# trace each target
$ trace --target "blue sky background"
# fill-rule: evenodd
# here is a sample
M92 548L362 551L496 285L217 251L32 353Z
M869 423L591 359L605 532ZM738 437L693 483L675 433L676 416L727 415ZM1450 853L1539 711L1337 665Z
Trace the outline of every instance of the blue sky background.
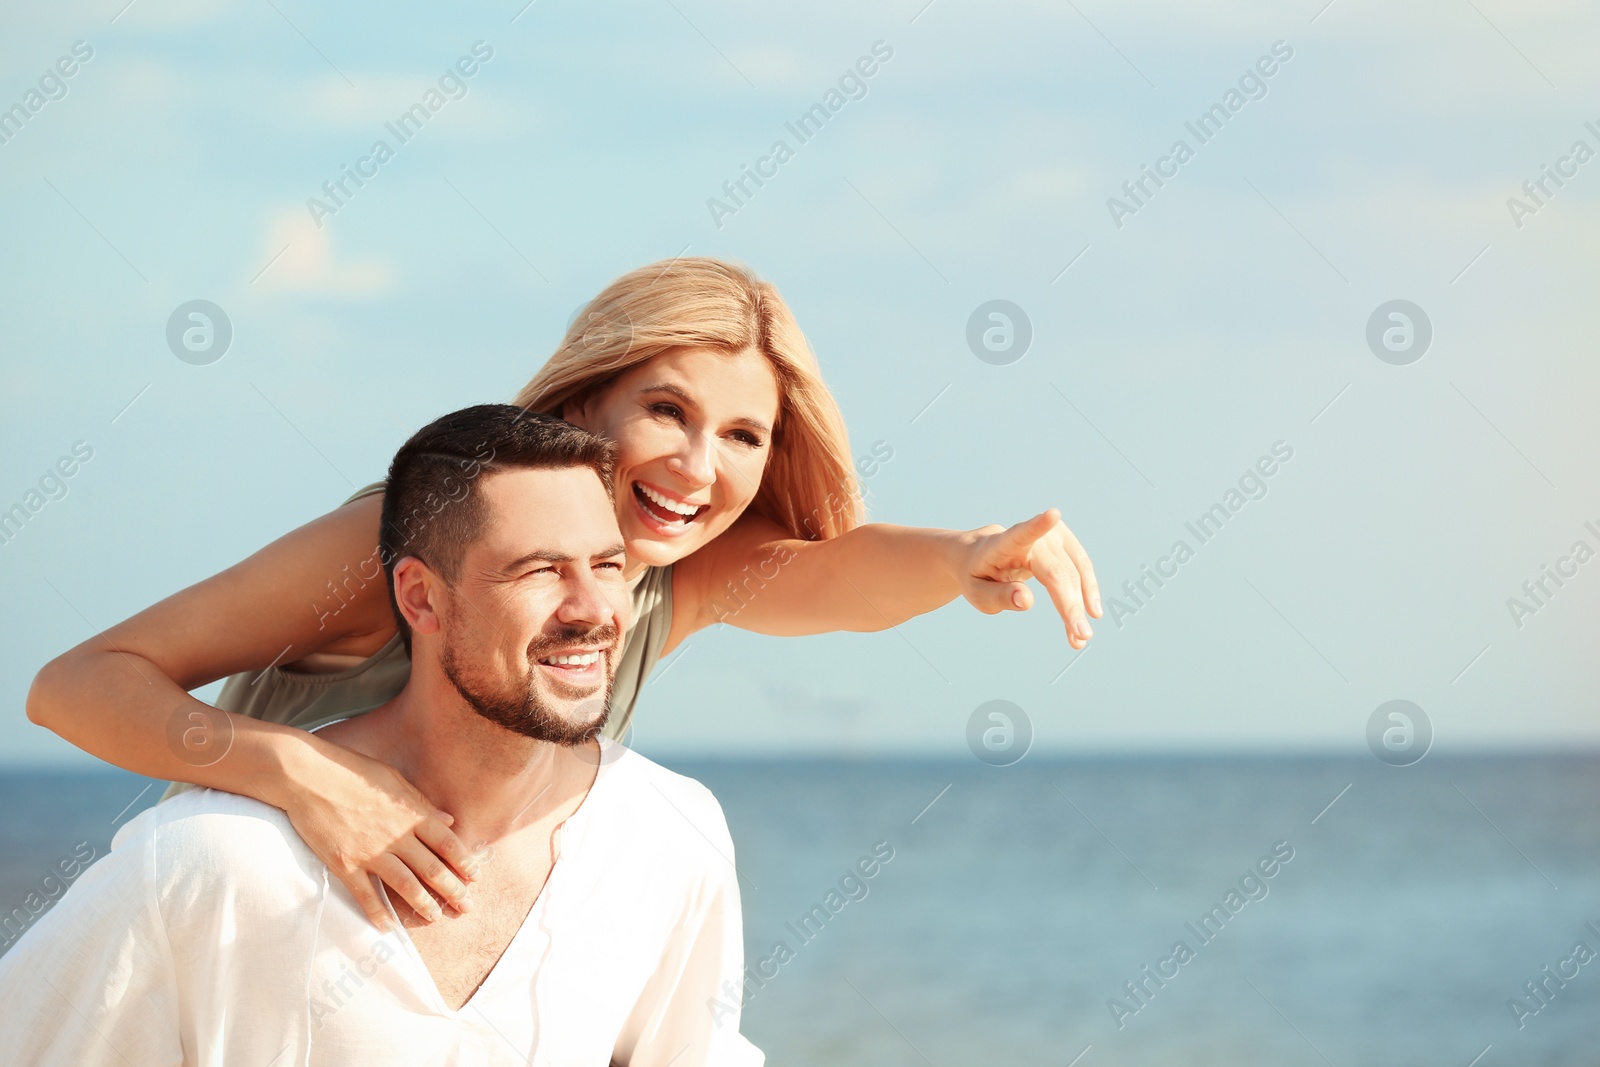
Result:
M894 456L867 484L875 519L952 527L1014 522L1055 504L1091 551L1108 594L1156 559L1280 439L1294 458L1134 616L1102 620L1081 663L1046 610L988 619L961 603L882 634L775 640L720 628L697 635L644 692L637 739L648 752L962 753L973 708L1003 698L1027 711L1041 751L1364 749L1368 715L1394 697L1426 709L1440 749L1590 745L1600 740L1594 643L1600 562L1590 562L1519 628L1505 602L1580 539L1600 550L1595 419L1600 160L1590 162L1519 228L1505 201L1582 138L1599 150L1594 8L1572 2L1104 4L824 3L784 9L691 0L370 5L328 10L297 0L116 1L7 11L0 37L0 107L10 107L80 39L94 55L0 152L0 510L19 502L78 440L95 454L0 552L0 752L8 761L68 761L73 750L23 717L29 678L48 657L310 519L379 475L407 433L444 410L511 396L553 348L573 310L619 273L682 252L738 258L777 284L795 310L844 409L858 456L885 441ZM494 58L320 230L304 204L481 39ZM1138 213L1115 226L1105 201L1167 150L1277 40L1294 56ZM973 309L996 297L1022 306L1034 329L1026 356L1004 367L979 361L964 339ZM194 367L166 348L167 317L192 298L223 306L235 336L220 362ZM1393 367L1367 349L1367 317L1397 297L1424 308L1435 336L1421 361ZM866 88L804 146L784 130L880 40L894 50ZM782 137L798 151L737 214L716 226L705 202Z

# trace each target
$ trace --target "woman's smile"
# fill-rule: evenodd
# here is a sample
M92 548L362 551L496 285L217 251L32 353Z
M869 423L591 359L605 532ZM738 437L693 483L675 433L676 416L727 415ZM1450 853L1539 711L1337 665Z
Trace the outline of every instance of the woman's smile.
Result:
M659 487L642 481L633 481L632 485L635 507L645 523L655 532L664 536L678 536L688 531L692 525L710 511L711 505L687 502Z

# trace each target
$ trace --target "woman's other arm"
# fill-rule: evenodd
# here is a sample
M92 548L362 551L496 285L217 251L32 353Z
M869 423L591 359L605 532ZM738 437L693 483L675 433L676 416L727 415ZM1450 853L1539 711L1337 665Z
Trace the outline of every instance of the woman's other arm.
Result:
M308 845L350 889L376 924L383 925L388 914L366 875L371 869L423 915L436 906L417 880L418 875L454 904L464 897L465 888L439 857L466 874L469 855L435 807L395 770L303 731L222 711L189 696L187 691L232 674L294 661L313 652L370 655L395 632L383 573L362 581L374 568L381 495L355 501L288 534L231 568L191 586L55 658L38 673L27 697L27 716L93 755L140 775L190 783L246 795L285 810ZM402 875L384 856L397 856L408 867Z
M695 630L719 621L764 634L792 636L842 630L863 632L889 628L962 596L986 614L1031 608L1034 595L1025 583L1036 578L1045 587L1065 625L1071 647L1082 650L1093 633L1087 617L1102 615L1092 561L1054 508L1017 525L960 531L866 524L833 539L810 541L791 538L772 521L749 513L704 548L674 565L674 621L668 651Z

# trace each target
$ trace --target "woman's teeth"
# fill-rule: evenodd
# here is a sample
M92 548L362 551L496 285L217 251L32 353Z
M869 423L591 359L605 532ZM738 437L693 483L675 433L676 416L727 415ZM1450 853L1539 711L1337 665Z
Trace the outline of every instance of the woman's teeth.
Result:
M551 665L576 666L588 666L600 661L600 651L589 652L589 653L570 655L564 655L542 659L540 662Z
M675 518L666 521L691 522L706 507L679 503L670 499L640 483L635 483L635 490L653 506Z

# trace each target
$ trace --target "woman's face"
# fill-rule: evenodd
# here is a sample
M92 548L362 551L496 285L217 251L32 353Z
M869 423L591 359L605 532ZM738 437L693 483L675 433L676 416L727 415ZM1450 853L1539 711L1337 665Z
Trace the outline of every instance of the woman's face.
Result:
M562 417L618 445L615 485L618 518L630 562L661 567L682 559L727 529L756 495L770 453L779 404L779 387L769 360L754 349L731 355L705 348L685 348L637 365L580 406L568 403Z

